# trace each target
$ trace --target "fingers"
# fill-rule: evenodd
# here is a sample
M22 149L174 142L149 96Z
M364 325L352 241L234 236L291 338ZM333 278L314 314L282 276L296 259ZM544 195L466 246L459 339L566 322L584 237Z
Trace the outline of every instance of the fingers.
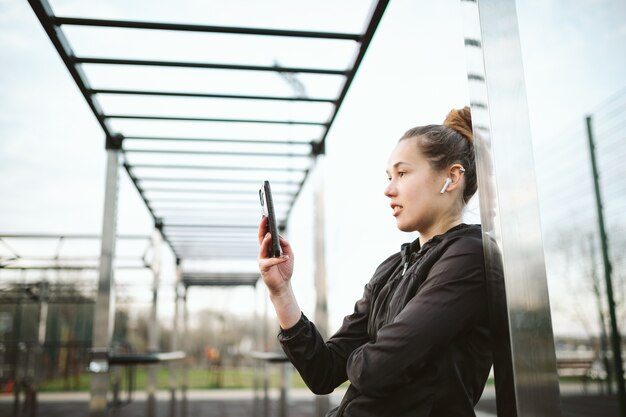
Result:
M261 244L266 234L268 218L266 216L262 216L261 223L260 221L258 232L258 238L259 244Z
M268 258L269 248L270 243L271 245L271 237L270 233L266 233L263 237L260 237L260 240L259 259L263 259Z
M258 261L260 272L262 273L266 272L275 266L286 262L289 260L287 257L283 257L279 258L259 258Z
M291 259L293 257L293 253L290 245L288 241L286 240L281 236L279 236L279 240L280 244L283 254L284 254L288 255Z
M265 272L274 266L288 261L290 257L286 254L277 258L271 258L267 256L269 247L271 240L271 236L268 232L263 239L260 247L258 259L259 268L262 273Z

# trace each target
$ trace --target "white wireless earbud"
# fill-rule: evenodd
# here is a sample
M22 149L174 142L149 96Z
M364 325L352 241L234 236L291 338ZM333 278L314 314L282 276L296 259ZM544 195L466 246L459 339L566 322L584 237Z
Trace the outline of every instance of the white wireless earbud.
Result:
M440 192L440 194L444 194L450 184L451 184L452 180L453 179L449 178L450 177L446 178L445 182Z

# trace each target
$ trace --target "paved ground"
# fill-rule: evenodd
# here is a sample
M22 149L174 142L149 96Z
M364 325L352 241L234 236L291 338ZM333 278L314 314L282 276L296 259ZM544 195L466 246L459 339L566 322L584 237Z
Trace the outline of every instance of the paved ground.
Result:
M254 409L255 399L252 391L224 390L220 391L190 391L187 416L195 417L262 417L263 403L260 398L256 402L259 406L255 415ZM595 392L585 394L580 387L571 387L562 390L562 403L563 417L618 417L617 401L615 397L600 395ZM88 417L88 393L43 393L39 398L38 417ZM313 417L313 396L306 390L291 390L288 417ZM110 413L110 417L141 417L147 415L147 406L145 393L137 393L132 403L116 409ZM477 417L495 417L495 401L493 391L487 388L477 408ZM170 417L170 397L168 392L158 392L155 417ZM12 397L3 394L0 398L0 417L21 417L29 414L13 412ZM275 390L270 395L270 417L277 416L278 394ZM344 392L339 391L330 396L331 406L337 405ZM180 401L176 408L180 414Z

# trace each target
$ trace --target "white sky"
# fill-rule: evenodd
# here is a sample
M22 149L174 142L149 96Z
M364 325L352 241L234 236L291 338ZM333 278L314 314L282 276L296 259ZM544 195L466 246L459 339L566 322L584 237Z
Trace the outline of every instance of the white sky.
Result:
M386 183L385 166L388 154L403 131L416 125L441 122L449 109L469 103L459 1L394 0L389 6L328 138L323 177L326 189L327 272L330 330L338 327L343 316L348 314L377 265L413 236L398 232L382 191ZM0 0L0 92L0 232L100 233L104 186L105 157L103 133L27 3ZM518 11L533 139L538 146L554 138L626 84L623 76L626 72L626 5L618 0L579 0L564 2L535 0L520 3ZM288 235L296 251L295 289L305 313L313 318L312 194L321 177L318 169L309 181L294 211ZM249 312L255 302L251 289L191 289L190 309L210 308ZM119 233L150 234L151 220L125 173L121 173ZM83 7L101 12L108 17L163 20L164 1L157 7L132 9L130 17L117 11L121 4L126 12L133 2L102 2L54 1L59 13ZM271 27L288 18L295 26L306 23L311 12L302 1L302 13L280 17L270 11L279 10L280 2L260 3L240 0L229 4L241 8L238 17L255 23L261 20ZM560 280L549 280L552 304L560 306L553 316L555 333L585 334L572 308L562 307L566 287ZM194 16L198 23L233 24L220 8L198 1L176 2L177 9L167 16L170 21ZM119 274L119 279L135 286L134 295L145 304L149 299L149 274ZM164 269L161 314L164 318L171 314L173 271L170 257ZM326 18L328 30L358 31L363 17L356 13L348 28L337 26L336 19ZM166 46L144 53L185 53L185 49ZM592 298L583 300L583 308L594 318ZM77 47L88 49L93 46L83 41L77 32ZM475 208L468 214L469 221L477 221ZM336 6L346 8L359 3L355 1ZM237 59L234 54L223 59Z

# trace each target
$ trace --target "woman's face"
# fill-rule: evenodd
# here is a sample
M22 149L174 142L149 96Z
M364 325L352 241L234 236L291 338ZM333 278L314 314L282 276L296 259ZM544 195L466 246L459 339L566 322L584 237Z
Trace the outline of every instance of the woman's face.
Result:
M427 232L449 209L447 199L440 192L447 177L442 173L435 172L420 151L414 138L408 138L399 142L389 157L387 171L389 182L383 193L391 200L390 204L399 229L406 232L416 231Z

